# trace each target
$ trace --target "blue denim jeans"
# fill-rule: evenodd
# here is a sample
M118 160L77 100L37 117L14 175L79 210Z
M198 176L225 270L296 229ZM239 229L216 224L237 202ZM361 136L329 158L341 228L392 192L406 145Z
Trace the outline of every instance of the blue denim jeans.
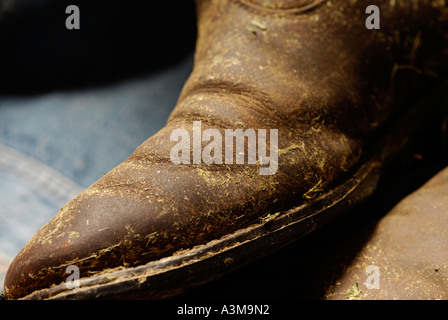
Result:
M73 197L87 187L130 155L138 145L163 127L192 68L193 55L189 54L180 62L161 71L138 78L130 79L100 87L66 91L59 91L29 96L0 96L0 292L3 287L2 282L8 265L24 244Z

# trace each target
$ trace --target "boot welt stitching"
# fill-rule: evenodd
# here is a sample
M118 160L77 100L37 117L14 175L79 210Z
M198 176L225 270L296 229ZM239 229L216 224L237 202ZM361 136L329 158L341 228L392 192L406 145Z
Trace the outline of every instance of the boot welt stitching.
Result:
M294 8L274 8L264 7L253 3L247 0L234 0L232 1L247 9L251 9L255 11L266 13L279 13L289 15L296 15L304 13L313 9L320 5L328 0L316 0L311 3L301 6Z

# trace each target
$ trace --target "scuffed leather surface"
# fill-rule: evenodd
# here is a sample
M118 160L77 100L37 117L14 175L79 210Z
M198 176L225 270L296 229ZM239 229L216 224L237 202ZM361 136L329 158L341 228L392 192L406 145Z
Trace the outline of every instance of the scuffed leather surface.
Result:
M358 282L359 293L352 298L361 299L441 299L446 300L448 296L448 268L446 259L448 251L448 168L445 168L422 187L404 199L379 221L370 237L356 255L352 262L347 265L345 271L327 295L326 299L347 299L348 292L351 286ZM379 275L379 288L368 289L364 283L370 274L365 272L368 265L374 265L378 267Z
M81 268L81 274L96 272L108 268L135 266L217 238L255 221L267 213L280 211L303 202L303 195L319 182L324 190L333 185L353 168L380 127L413 98L398 101L405 89L438 70L424 68L424 63L435 53L440 53L446 37L442 24L427 21L446 22L441 2L424 3L420 6L413 2L398 1L382 6L383 27L379 32L365 29L365 7L373 1L329 1L300 15L286 13L261 13L235 1L198 1L198 37L194 69L166 126L145 142L125 161L67 204L20 252L11 266L5 282L7 297L14 298L65 279L65 266L74 264ZM170 133L176 128L186 128L190 133L193 120L201 120L203 128L279 129L279 149L286 151L280 156L278 173L272 176L259 176L257 166L224 165L220 166L190 165L175 166L170 161ZM396 68L400 65L412 65L414 68ZM421 51L419 42L426 43Z

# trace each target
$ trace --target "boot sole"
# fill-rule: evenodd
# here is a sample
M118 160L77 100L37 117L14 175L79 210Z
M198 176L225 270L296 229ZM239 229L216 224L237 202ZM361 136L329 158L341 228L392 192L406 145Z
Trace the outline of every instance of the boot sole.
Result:
M31 293L22 299L164 299L178 295L190 288L204 284L271 253L303 237L335 219L364 200L374 192L381 176L393 160L403 149L411 136L417 134L432 121L439 119L448 105L448 98L444 92L448 92L448 80L441 85L417 104L385 130L380 141L373 145L363 161L345 181L326 193L311 201L260 222L213 241L137 267L105 270L88 277L81 277L78 288L68 290L65 283Z

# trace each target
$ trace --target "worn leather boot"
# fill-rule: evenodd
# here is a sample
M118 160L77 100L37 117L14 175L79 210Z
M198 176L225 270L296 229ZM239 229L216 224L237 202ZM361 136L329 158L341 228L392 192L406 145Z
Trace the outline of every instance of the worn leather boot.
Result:
M71 201L29 241L12 263L5 280L5 293L8 299L81 298L162 298L175 295L189 287L206 282L270 252L314 230L371 194L383 169L414 132L436 115L440 101L432 99L431 90L442 90L435 85L443 76L447 39L447 6L444 1L415 1L231 0L207 1L197 1L198 33L194 68L165 127L142 144L129 158ZM243 147L232 145L227 149L226 130L240 129L247 134ZM380 10L380 29L370 29L370 20L365 8L377 4ZM66 286L73 266L79 270L80 286ZM424 103L416 102L426 95Z
M448 168L445 168L422 187L404 199L382 219L377 224L373 233L336 283L335 289L330 291L326 299L396 299L415 300L428 299L432 300L443 299L448 299L447 263L448 243Z

